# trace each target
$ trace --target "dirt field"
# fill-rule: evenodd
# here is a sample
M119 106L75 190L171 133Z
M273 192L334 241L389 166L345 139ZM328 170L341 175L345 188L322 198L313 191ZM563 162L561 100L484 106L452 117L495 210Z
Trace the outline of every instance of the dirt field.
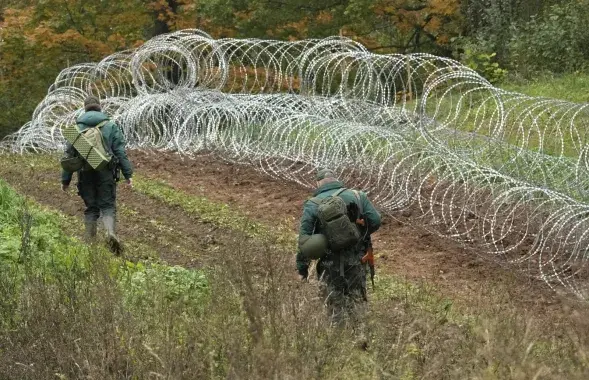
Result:
M472 301L480 297L482 293L494 291L488 285L507 282L514 283L508 298L515 297L529 307L539 307L547 309L560 309L558 305L567 301L548 289L544 283L532 280L524 276L514 275L511 270L503 268L478 256L455 243L436 236L407 224L403 216L399 215L394 218L385 217L383 227L374 236L375 251L379 256L378 269L388 271L415 281L425 280L442 288L444 292ZM158 178L187 193L204 196L214 200L225 202L251 216L269 223L291 218L293 231L297 230L303 204L312 191L291 183L285 183L266 177L249 167L232 165L208 156L194 159L183 159L170 153L163 158L135 151L132 156L138 171L152 178Z
M435 286L445 296L474 309L492 309L515 308L532 312L542 319L546 318L554 325L570 323L571 317L584 318L589 315L585 305L568 296L559 296L543 283L514 273L480 257L445 239L439 238L405 223L402 215L395 219L386 216L382 229L374 236L375 250L377 254L377 273L390 273L417 283L424 282ZM295 232L304 201L311 192L299 186L270 179L249 167L228 164L209 156L192 159L182 159L173 153L158 157L135 151L130 154L137 173L148 178L163 180L178 190L225 203L249 216L270 225L288 221ZM238 232L213 226L178 208L131 190L122 184L119 188L120 221L119 233L123 240L137 240L153 248L166 262L190 267L200 265L202 261L215 258L210 253L230 240L242 238ZM55 173L32 171L28 173L5 169L0 175L20 191L71 216L82 217L83 207L81 199L72 191L66 194L59 190L57 166ZM294 272L294 250L293 246L293 276Z

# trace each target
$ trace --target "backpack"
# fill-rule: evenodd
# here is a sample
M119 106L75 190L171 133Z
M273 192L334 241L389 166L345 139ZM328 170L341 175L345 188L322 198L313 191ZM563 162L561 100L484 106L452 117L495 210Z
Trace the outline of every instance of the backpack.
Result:
M327 239L329 248L332 252L337 253L355 247L361 240L362 236L359 228L354 221L352 221L348 215L348 207L345 202L339 195L348 189L343 188L331 195L321 199L313 198L309 200L318 205L318 218L321 224L323 232ZM359 200L359 196L355 193L357 199Z
M61 165L64 170L68 172L74 172L82 169L85 162L94 169L98 169L102 168L105 162L111 163L113 155L110 149L107 145L102 134L102 129L110 120L106 120L93 127L88 128L80 132L77 126L71 128L73 134L74 133L75 137L71 143L74 149L74 156L66 156L61 159ZM81 145L76 144L83 135L85 143ZM100 155L92 154L93 151L98 152ZM80 152L81 149L87 152L85 153ZM72 136L67 136L71 139Z
M109 147L107 146L102 133L102 127L106 125L110 120L106 120L93 127L88 128L81 132L91 144L93 148L102 154L102 156L107 157L109 161L113 158Z

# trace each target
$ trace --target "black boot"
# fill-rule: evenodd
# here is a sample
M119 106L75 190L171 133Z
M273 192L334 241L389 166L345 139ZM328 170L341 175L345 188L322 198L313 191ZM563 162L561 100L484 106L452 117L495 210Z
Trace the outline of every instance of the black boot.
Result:
M89 244L95 242L96 237L97 233L97 221L85 221L85 229L84 240Z
M112 252L116 255L120 255L122 252L122 247L120 242L115 232L116 227L115 216L103 216L103 223L105 227L107 234L107 245L111 252Z

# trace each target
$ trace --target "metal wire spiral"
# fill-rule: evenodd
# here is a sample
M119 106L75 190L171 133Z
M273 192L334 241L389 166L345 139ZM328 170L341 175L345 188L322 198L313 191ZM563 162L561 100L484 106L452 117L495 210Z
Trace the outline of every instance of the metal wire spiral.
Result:
M95 64L78 65L62 70L28 123L2 143L3 150L47 152L62 149L64 141L60 131L75 120L88 93L100 96L105 111L121 126L130 148L175 151L185 155L213 153L224 159L253 166L271 176L313 187L312 174L319 166L335 169L347 185L365 189L383 212L393 214L405 209L415 224L476 249L478 253L525 270L557 289L565 289L584 299L588 298L587 248L589 244L588 104L575 104L559 100L531 97L493 87L488 81L456 61L426 54L375 55L354 41L339 37L290 42L253 39L215 39L200 30L186 30L155 37L138 49L114 54Z

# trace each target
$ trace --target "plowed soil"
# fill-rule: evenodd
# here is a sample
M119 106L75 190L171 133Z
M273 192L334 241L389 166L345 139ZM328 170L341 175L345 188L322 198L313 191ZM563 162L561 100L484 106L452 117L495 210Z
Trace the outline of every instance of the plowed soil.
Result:
M514 308L531 313L554 324L569 324L571 313L581 319L589 315L586 306L570 296L557 294L541 282L515 272L445 239L433 235L408 224L406 218L401 215L393 217L385 217L383 226L373 239L377 256L377 273L390 273L414 282L432 284L444 295L469 307L490 309ZM159 179L184 192L223 202L255 219L272 225L288 220L293 230L297 230L303 203L311 193L310 189L269 178L250 167L230 164L210 156L188 159L172 154L156 155L135 151L129 154L137 173L150 178ZM168 263L189 266L199 265L211 255L201 254L212 250L228 241L241 238L238 232L220 229L199 220L198 215L191 215L178 208L150 198L121 185L119 189L119 204L127 211L120 213L119 234L123 240L137 240L151 247ZM79 217L82 221L83 203L74 192L64 193L59 190L58 173L28 173L6 170L1 175L20 191L69 215ZM294 272L294 250L293 246L293 276Z
M210 252L233 240L243 240L244 236L238 232L218 227L200 220L198 215L192 215L175 206L163 202L134 191L124 184L117 187L117 204L118 214L117 233L123 241L139 242L144 247L149 247L149 251L132 252L140 256L131 259L149 259L154 254L168 264L192 267L203 265L203 261L211 258ZM84 204L77 192L74 179L69 190L65 193L59 189L58 174L41 171L34 171L23 173L13 169L5 169L0 175L21 193L31 197L38 202L59 210L65 215L78 218L80 223L80 230L70 231L82 238ZM218 240L216 236L223 236Z
M395 215L394 218L385 216L382 228L374 236L374 249L378 256L377 270L395 274L414 282L424 282L435 285L444 294L461 300L474 307L488 307L489 298L499 302L495 307L503 306L536 311L543 315L557 316L570 313L571 308L585 312L586 307L569 296L560 295L548 288L546 284L478 255L454 242L439 237L411 225L403 215ZM156 155L135 151L131 156L139 172L151 178L161 179L176 188L188 193L227 203L233 208L269 224L289 220L293 231L297 231L303 204L313 191L299 185L272 179L248 166L230 164L211 155L187 159L174 154Z

